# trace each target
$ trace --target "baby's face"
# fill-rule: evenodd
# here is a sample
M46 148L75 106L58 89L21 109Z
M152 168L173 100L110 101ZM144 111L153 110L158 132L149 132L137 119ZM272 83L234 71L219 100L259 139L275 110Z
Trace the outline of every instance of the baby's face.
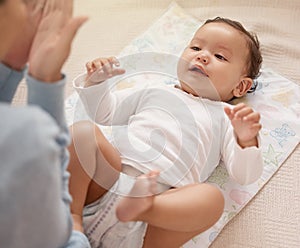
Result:
M245 38L242 33L225 23L208 23L201 27L195 34L189 45L184 51L178 64L178 76L183 90L194 95L203 97L215 100L228 101L234 96L233 89L238 86L240 81L246 76L246 63L248 51Z

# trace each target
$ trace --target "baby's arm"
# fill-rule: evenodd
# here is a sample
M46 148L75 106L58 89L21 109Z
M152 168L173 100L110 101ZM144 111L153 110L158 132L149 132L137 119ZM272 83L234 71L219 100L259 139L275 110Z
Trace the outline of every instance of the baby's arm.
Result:
M258 112L254 112L251 107L247 106L243 103L239 103L232 109L226 106L224 109L225 112L229 118L233 127L235 133L237 137L237 141L239 145L243 148L254 146L258 147L258 142L257 137L258 133L262 126L259 122L260 120L260 115Z
M228 107L223 108L226 114L227 114L231 122L226 128L222 151L222 158L231 177L240 184L244 185L252 183L259 179L263 170L263 162L261 149L259 148L258 133L261 128L261 124L259 123L260 115L252 110L253 109L248 107L243 103L237 105L232 109Z
M87 113L92 120L97 123L103 125L127 125L130 117L136 113L136 109L143 96L145 91L137 88L128 88L121 90L114 90L117 83L119 82L117 78L114 80L107 80L113 77L125 73L124 69L120 68L120 64L118 60L112 56L108 58L102 58L96 59L86 64L86 73L80 75L73 81L73 85L80 97Z

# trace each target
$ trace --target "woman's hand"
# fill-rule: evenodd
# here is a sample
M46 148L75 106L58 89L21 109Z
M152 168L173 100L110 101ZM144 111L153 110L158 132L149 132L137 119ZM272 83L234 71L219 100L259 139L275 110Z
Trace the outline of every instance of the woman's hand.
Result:
M27 18L21 33L20 32L17 36L10 49L4 58L2 62L8 66L18 71L23 69L28 61L31 46L41 19L43 10L44 2L47 0L23 0L26 5L27 13Z
M234 131L237 136L237 141L239 145L243 148L251 146L258 146L257 135L262 126L259 122L260 120L260 115L258 112L254 112L253 109L247 106L243 103L239 103L232 109L228 108L230 107L225 107L224 110L227 115L231 121L231 123L234 129Z
M73 0L47 0L43 9L43 14L35 37L31 49L29 57L29 74L33 77L44 82L54 82L61 79L61 69L66 60L69 55L73 39L77 31L80 27L87 19L86 17L72 17L73 4Z
M108 58L99 58L87 63L86 66L87 76L85 82L85 87L89 87L90 86L95 85L104 81L111 77L125 73L125 70L121 68L118 68L120 65L119 61L114 57L110 57Z

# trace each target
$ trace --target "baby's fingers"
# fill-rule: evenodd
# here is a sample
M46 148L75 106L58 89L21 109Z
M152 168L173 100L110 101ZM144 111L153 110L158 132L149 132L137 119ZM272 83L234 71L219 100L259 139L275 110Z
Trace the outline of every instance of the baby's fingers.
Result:
M86 69L88 73L94 72L93 71L93 66L92 62L87 62L86 65Z
M113 75L113 64L112 57L108 58L102 61L103 63L103 69L106 73L109 76L107 77L112 77Z
M239 111L244 108L247 107L245 103L239 103L231 109L231 113L234 115Z
M117 57L111 57L107 58L105 62L103 64L103 68L105 72L106 72L109 77L111 77L115 75L119 75L118 74L114 72L114 66L115 66L119 67L120 65L119 61L115 58Z
M96 70L101 70L103 66L104 63L108 63L107 62L106 60L94 60L93 62L93 66L95 69Z
M117 75L125 74L125 70L121 68L119 68L120 64L118 60L114 57L110 57L108 58L98 58L90 62L86 63L86 68L88 76L88 81L92 81L93 83L97 82L98 83L107 80L107 79Z
M256 133L258 133L262 127L263 126L259 123L255 123L251 126L251 130L255 132Z
M118 67L120 66L120 64L119 60L115 57L110 57L109 59L110 63Z
M243 121L245 117L253 113L253 109L249 107L246 107L246 106L240 109L241 110L236 111L234 115L235 117L235 118L239 119L243 119Z
M114 68L112 71L112 76L115 76L120 75L125 73L125 70L121 68Z
M111 67L109 60L110 59L104 58L99 58L87 63L86 66L87 72L90 74L97 71L102 74L105 72L107 76L108 75L109 75L111 71L110 67Z
M251 113L243 117L244 122L245 121L258 122L259 122L260 118L260 114L257 112L251 112Z
M229 118L231 120L234 116L232 113L232 109L230 107L226 106L224 107L224 111Z
M86 68L89 73L91 73L97 70L100 70L102 68L102 64L106 61L102 62L105 59L95 59L95 60L87 62L86 64Z
M117 76L115 75L120 75L125 73L125 70L121 68L117 68L120 66L120 63L116 57L110 57L107 59L110 65L110 66L107 67L109 68L105 68L105 69L110 77Z

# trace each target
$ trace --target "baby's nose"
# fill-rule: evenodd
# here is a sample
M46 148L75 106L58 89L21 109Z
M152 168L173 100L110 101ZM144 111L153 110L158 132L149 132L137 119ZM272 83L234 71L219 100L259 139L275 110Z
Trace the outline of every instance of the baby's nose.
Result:
M200 51L197 56L197 60L203 62L201 63L207 64L209 61L209 57L207 53L208 52L202 51Z

